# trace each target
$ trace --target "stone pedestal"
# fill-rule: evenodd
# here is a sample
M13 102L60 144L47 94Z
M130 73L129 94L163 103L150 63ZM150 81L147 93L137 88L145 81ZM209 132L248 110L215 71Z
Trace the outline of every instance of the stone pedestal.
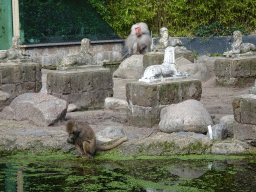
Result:
M235 98L234 97L233 104L232 102L233 108L234 118L237 122L245 124L251 124L256 125L256 95L252 94L244 94L246 95L241 95Z
M162 52L149 52L144 55L143 60L143 68L145 69L149 66L154 65L158 65L163 63L164 59L164 51ZM182 56L183 57L187 59L193 63L194 63L194 55L192 51L186 50L182 50L184 51L175 51L175 59L176 59Z
M78 69L71 69L62 71L60 70L52 71L47 74L47 92L52 95L65 100L70 104L75 104L80 110L104 108L104 102L106 97L113 97L113 81L112 76L109 69L107 69L100 67L82 67Z
M218 59L216 60L214 65L215 69L216 83L220 85L227 86L240 86L246 83L250 82L254 82L254 81L256 77L256 57L255 55L253 56L248 56L233 58L226 58Z
M21 94L26 93L40 92L42 86L41 75L41 69L40 64L28 61L21 62L23 61L18 62L18 59L17 62L13 61L9 61L1 62L0 65L0 91L2 91L1 97L6 97L6 95L8 95L8 99L4 98L1 99L0 111L1 110L7 105L16 97Z
M190 99L200 100L202 91L202 86L201 81L197 80L185 79L177 79L173 80L160 81L151 83L138 82L126 83L126 94L128 105L128 119L129 123L134 124L138 126L152 127L160 122L160 112L162 108L168 105L181 102L185 100Z

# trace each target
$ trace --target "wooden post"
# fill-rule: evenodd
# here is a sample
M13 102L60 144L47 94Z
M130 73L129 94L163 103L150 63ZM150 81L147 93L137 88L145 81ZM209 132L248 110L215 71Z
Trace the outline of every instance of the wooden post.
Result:
M13 20L13 36L20 36L20 32L19 19L19 0L12 0L12 4Z

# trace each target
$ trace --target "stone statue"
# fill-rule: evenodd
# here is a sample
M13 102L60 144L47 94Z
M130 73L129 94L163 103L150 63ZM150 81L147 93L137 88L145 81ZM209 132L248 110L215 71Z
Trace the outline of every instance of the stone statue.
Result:
M17 60L17 61L29 59L29 56L27 55L23 55L21 50L20 49L20 37L18 36L14 36L12 39L12 44L10 49L6 50L2 50L0 53L0 61L2 60L6 61L11 60Z
M93 59L92 53L90 51L90 40L86 38L83 38L81 42L81 47L79 53L65 56L62 60L60 64L57 68L59 70L64 70L69 69L74 67L72 66L89 65L95 65L95 63Z
M168 37L169 39L168 33L168 29L165 27L164 27L160 29L160 33L161 37L159 41L159 44L151 49L153 50L151 51L157 52L161 52L165 50L166 47L167 49L168 45Z
M256 51L256 48L254 44L250 43L242 43L242 33L239 31L234 31L233 35L234 41L232 45L231 44L232 50L222 53L227 57L231 57L240 56L239 54L248 53Z
M144 82L148 83L153 82L158 80L173 79L177 78L188 77L188 74L186 73L181 73L177 71L177 67L175 63L175 47L170 46L165 49L164 62L163 64L159 65L152 65L146 68L142 78L138 80L140 81L138 82Z
M181 40L176 38L169 38L169 44L174 47L175 47L175 51L177 52L178 51L186 51L187 50L186 47L184 47Z

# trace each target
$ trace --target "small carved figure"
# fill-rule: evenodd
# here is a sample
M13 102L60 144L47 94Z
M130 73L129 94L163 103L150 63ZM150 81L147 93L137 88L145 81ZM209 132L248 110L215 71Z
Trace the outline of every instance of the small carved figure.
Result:
M160 30L160 33L161 37L159 41L159 43L156 47L155 45L152 50L155 52L158 51L160 52L166 50L164 49L168 47L168 37L169 39L168 33L168 29L166 27L162 27Z
M149 51L152 39L151 40L150 33L148 27L146 23L145 23L142 22L134 24L131 28L131 32L129 36L127 38L125 42L125 48L128 49L129 54L144 54Z
M60 64L57 69L60 70L64 70L69 69L76 65L95 65L95 61L94 63L93 58L91 51L90 53L90 40L86 38L84 38L83 40L82 38L80 52L76 54L68 55L63 58Z
M186 73L181 74L183 73L178 72L177 67L175 63L175 57L174 52L175 54L175 48L171 46L170 46L165 49L164 62L163 64L159 65L154 65L147 67L145 71L144 72L143 76L140 80L139 78L139 82L147 82L147 83L159 80L170 79L178 78L182 77L186 77L189 75Z
M254 44L250 43L242 43L242 33L239 31L234 31L233 35L234 41L232 45L231 44L232 50L222 53L227 57L232 57L233 55L233 57L237 55L237 54L250 52L251 51L256 51L256 48Z
M78 153L75 157L90 158L88 157L93 158L96 149L99 150L109 150L119 145L128 139L127 137L122 138L117 141L113 144L109 146L97 146L96 143L96 138L95 134L93 130L89 125L88 123L80 121L77 121L69 120L66 125L66 131L69 135L69 137L67 140L68 143L73 144L75 145L78 151Z
M6 50L2 50L0 53L0 60L12 60L23 59L27 59L30 57L27 55L23 55L21 50L20 49L20 37L18 36L14 36L12 39L12 44L10 49Z

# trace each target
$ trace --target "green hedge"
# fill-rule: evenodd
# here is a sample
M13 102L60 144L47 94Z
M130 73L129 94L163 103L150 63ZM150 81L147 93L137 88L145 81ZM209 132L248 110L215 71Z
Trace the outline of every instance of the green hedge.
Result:
M171 36L191 36L228 35L232 34L234 30L238 29L243 31L245 34L256 28L256 0L210 0L206 1L202 0L104 0L89 0L92 5L96 8L115 31L125 37L129 34L132 24L139 22L146 22L153 33L158 34L160 28L164 26L167 27Z

